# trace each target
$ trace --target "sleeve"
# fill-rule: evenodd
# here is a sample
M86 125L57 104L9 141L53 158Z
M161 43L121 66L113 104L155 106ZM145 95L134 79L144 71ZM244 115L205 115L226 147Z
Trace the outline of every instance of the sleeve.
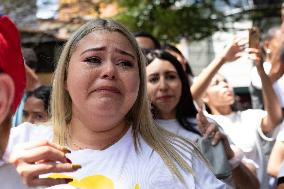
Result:
M268 134L264 134L261 128L261 123L259 126L257 129L258 129L258 132L262 139L263 139L270 142L275 140L275 139L277 140L284 141L284 123L282 120L282 124L281 122L278 126L276 126L272 132Z
M275 133L274 135L275 131L272 131L274 132L268 135L264 134L261 127L262 120L267 114L267 112L263 110L259 109L247 109L249 110L242 111L242 120L246 120L249 121L245 123L249 124L247 125L254 128L252 129L255 129L261 138L266 141L271 141L275 140L276 135Z

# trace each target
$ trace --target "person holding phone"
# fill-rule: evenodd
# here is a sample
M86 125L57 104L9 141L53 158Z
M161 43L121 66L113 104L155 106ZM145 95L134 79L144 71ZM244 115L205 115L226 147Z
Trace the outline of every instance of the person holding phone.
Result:
M197 80L206 82L200 82L203 84L204 88L202 100L211 110L210 118L216 121L224 130L225 134L227 134L229 138L235 145L243 150L247 158L253 160L253 162L247 162L247 166L251 169L252 172L255 172L261 184L261 188L268 188L268 178L266 172L266 163L263 150L262 151L260 136L266 140L270 140L268 137L281 122L282 116L281 108L277 99L277 97L273 89L271 81L268 76L264 71L261 50L252 48L247 50L249 58L250 58L254 61L263 86L263 94L265 106L265 110L256 110L234 111L232 105L234 104L235 100L232 86L228 82L221 74L217 74L218 70L221 66L210 65L202 72Z

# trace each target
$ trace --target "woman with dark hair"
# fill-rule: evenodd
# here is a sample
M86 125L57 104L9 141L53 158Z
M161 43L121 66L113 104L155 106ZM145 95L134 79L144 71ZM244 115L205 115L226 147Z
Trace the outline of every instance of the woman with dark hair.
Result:
M34 123L44 122L48 121L49 117L49 104L51 92L51 87L49 86L41 86L32 91L28 91L26 95L26 98L23 113L23 122L27 122Z
M160 50L156 50L151 52L147 54L148 61L147 65L147 69L148 85L147 83L148 91L148 95L151 101L153 114L155 119L161 120L171 118L175 118L180 125L185 129L197 135L201 136L200 132L195 128L196 123L195 118L197 111L195 108L189 87L189 83L185 73L180 63L174 56L169 53L165 51ZM155 88L159 82L160 76L155 72L156 70L151 68L154 64L151 63L162 60L169 62L173 67L176 70L175 73L170 71L165 73L165 80L168 80L170 84L169 85L173 84L174 86L169 88L173 91L167 90L171 93L164 96L160 96L156 97L157 94ZM171 115L163 111L171 111L173 109L172 115ZM177 86L174 82L179 79L180 81ZM160 68L159 71L163 71L162 69L167 67ZM154 74L151 72L154 71ZM163 107L165 104L165 108Z
M256 178L241 162L243 158L241 156L242 152L235 148L233 152L226 136L218 130L217 125L212 123L210 125L201 112L197 114L190 91L187 77L181 65L176 58L166 51L160 50L155 50L146 55L148 60L146 69L147 77L147 84L148 96L152 105L152 112L155 119L159 126L167 130L183 137L191 141L195 141L201 138L201 134L211 139L211 144L214 146L222 140L224 145L225 155L232 167L232 173L233 185L231 179L225 181L236 188L258 188L259 184ZM196 126L196 113L199 129ZM220 158L220 154L215 158Z

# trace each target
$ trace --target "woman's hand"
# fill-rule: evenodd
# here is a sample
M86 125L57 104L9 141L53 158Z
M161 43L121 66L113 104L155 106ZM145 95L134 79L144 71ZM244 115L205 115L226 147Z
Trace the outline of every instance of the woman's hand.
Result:
M252 60L253 60L255 65L258 70L260 69L263 70L263 62L264 60L263 55L261 49L249 48L248 49L247 47L246 52L248 52L248 57Z
M222 55L225 61L225 62L229 62L234 61L241 57L242 56L242 52L245 48L246 41L240 38L234 38L226 47L223 52Z
M230 146L227 136L218 129L217 123L210 123L204 115L202 111L198 111L197 115L196 117L199 129L203 136L207 138L208 137L212 139L212 145L216 145L217 144L221 141L223 141L224 148L228 159L229 160L234 157L234 153Z
M66 153L70 153L70 151L64 147L54 144L44 140L45 141L33 142L18 145L14 148L9 160L9 162L15 166L17 171L20 175L22 177L23 183L27 185L32 187L39 186L51 186L61 184L66 184L72 181L72 179L61 179L43 178L39 178L39 175L49 173L70 172L78 170L82 166L73 164L65 155Z

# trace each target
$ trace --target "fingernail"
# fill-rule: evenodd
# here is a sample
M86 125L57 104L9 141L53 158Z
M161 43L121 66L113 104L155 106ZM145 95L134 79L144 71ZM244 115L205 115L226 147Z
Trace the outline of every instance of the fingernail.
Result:
M62 151L66 154L67 153L71 153L71 152L68 148L64 147L63 147Z
M72 163L72 162L69 158L65 157L65 158L68 163Z
M81 165L77 164L72 164L72 169L80 169L81 167Z
M71 178L65 178L64 180L67 185L68 183L73 181L73 179Z

